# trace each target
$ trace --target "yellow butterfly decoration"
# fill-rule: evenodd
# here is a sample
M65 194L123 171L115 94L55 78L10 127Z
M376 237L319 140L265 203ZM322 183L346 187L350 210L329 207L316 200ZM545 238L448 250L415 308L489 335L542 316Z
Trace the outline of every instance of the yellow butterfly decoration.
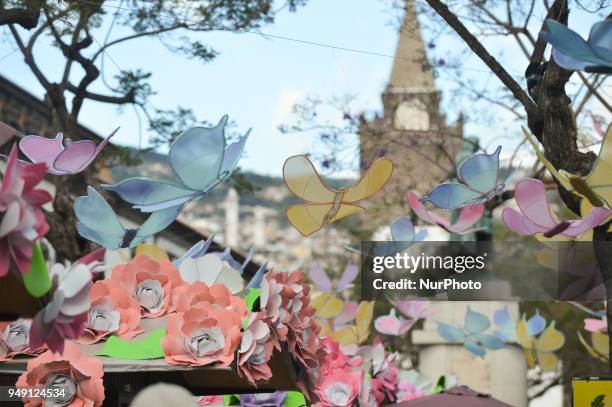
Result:
M523 318L517 324L516 331L517 341L524 349L527 362L529 368L535 367L537 361L543 371L553 371L557 368L558 359L554 352L560 349L565 344L565 338L562 332L556 329L554 320L537 338L528 334L527 321Z
M594 357L606 363L609 361L609 337L605 334L598 332L591 332L591 345L587 342L580 332L578 332L578 336L580 341L590 354Z
M331 319L336 317L341 314L344 308L344 301L338 298L335 292L323 292L311 301L311 306L316 310L315 317L325 319Z
M532 135L524 128L522 129L526 139L531 144L540 160L565 189L583 198L583 206L580 213L588 213L588 204L597 207L604 207L612 209L612 125L609 126L602 142L599 154L589 174L583 177L583 176L572 174L564 170L557 170L546 158Z
M359 304L356 320L354 325L342 328L330 334L331 338L343 345L361 344L367 340L370 332L370 327L372 323L375 301L364 301Z
M136 246L135 253L136 256L143 255L157 261L169 261L169 257L166 251L156 245L152 244L141 244Z
M305 155L297 155L287 159L283 167L283 174L286 185L293 194L302 199L304 203L291 206L286 211L286 216L293 227L306 237L316 232L326 225L348 216L361 212L366 208L354 204L378 192L390 178L393 171L393 163L386 157L378 158L362 175L358 182L349 188L333 189L327 186L320 177L311 161Z

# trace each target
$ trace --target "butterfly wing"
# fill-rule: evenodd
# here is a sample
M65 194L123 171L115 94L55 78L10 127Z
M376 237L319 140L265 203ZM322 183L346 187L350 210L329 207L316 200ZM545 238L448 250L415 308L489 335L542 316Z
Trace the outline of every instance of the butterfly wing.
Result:
M489 328L490 322L487 316L481 313L473 311L468 307L465 318L465 323L464 328L466 332L470 335L474 335L479 334L483 332Z
M392 309L389 315L381 316L375 319L374 324L376 331L382 334L387 335L396 336L400 336L406 333L409 328L403 331L403 322L407 322L399 319L396 315L394 309Z
M529 335L526 322L523 318L517 322L516 327L516 338L518 343L524 348L525 352L526 361L529 368L533 368L535 365L535 359L533 353L534 348L533 344L532 339Z
M324 292L315 298L311 301L311 305L316 311L316 317L324 319L331 319L336 317L341 314L344 308L344 302L338 298L334 292Z
M289 221L295 229L299 231L303 236L307 237L321 229L324 226L326 214L331 210L332 206L331 204L297 204L289 207L286 211L286 215Z
M516 325L510 316L507 305L503 309L495 311L493 318L494 322L499 328L500 330L494 331L494 335L501 339L505 341L511 341L515 339Z
M528 320L526 324L528 336L536 336L540 334L545 329L546 325L546 320L540 315L539 310L536 310L534 315Z
M202 191L218 180L223 162L226 144L224 130L229 116L225 115L215 127L194 127L187 130L177 137L170 149L169 156L169 162L177 176L186 187L195 191Z
M91 141L85 140L67 143L64 151L58 155L53 164L54 168L60 171L70 174L74 174L84 170L97 156L108 143L118 130L117 128L97 146Z
M474 190L486 194L496 188L498 180L499 164L499 157L501 150L501 146L500 146L491 154L475 154L464 161L459 168L459 178L467 185Z
M428 211L419 199L419 197L413 192L409 191L406 195L409 205L414 213L422 220L428 223L436 225L446 229L449 227L449 221L443 217L438 215L435 213Z
M269 270L267 266L267 262L264 262L259 268L250 280L247 286L247 291L252 288L260 288L263 281L265 275Z
M465 234L470 233L474 231L474 229L468 229L473 225L481 219L483 215L486 207L482 204L475 204L477 205L467 206L462 209L456 222L448 227L448 230L453 233L460 234Z
M313 266L309 271L308 275L310 279L316 286L319 291L326 292L331 292L333 288L331 280L325 271L321 266Z
M428 201L437 207L443 209L455 209L466 206L481 203L485 198L482 193L474 190L459 183L453 182L449 182L440 184L433 188L429 195L428 195L420 199L423 201Z
M100 188L117 193L122 199L140 208L144 211L153 211L173 206L182 205L190 199L195 192L170 182L164 181L158 181L143 177L137 177L124 180L119 183L114 185L102 184Z
M173 264L178 268L183 261L188 258L194 258L203 256L209 249L213 242L215 234L213 232L206 241L202 240L193 245L184 255L174 261Z
M175 206L177 207L172 207L158 211L152 213L147 220L138 229L134 238L130 244L130 247L134 247L168 227L178 216L182 210L182 206Z
M228 146L225 150L223 160L220 171L220 174L226 177L232 174L236 170L238 163L240 159L243 154L247 139L250 133L250 129L240 140L233 143Z
M586 68L587 63L594 64L606 64L606 61L595 54L587 42L575 32L562 24L552 20L547 20L548 33L541 34L544 39L554 47L553 56L558 64L566 69L573 70Z
M285 162L283 168L283 176L286 184L290 191L297 196L308 203L329 204L333 202L336 194L336 191L326 186L316 171L311 161L305 155L299 155L288 158Z
M52 139L34 135L29 135L22 138L19 143L19 147L23 154L33 163L45 163L47 166L47 171L53 174L60 175L64 174L65 172L55 169L54 164L55 159L64 151L63 138L63 133L58 133L56 137Z
M370 332L370 327L372 323L374 310L375 301L362 301L359 305L357 313L356 322L356 328L359 344L367 340Z
M118 249L123 241L126 231L119 221L114 211L102 196L93 187L87 187L87 196L79 197L75 202L74 207L75 213L80 222L77 225L77 230L82 237L95 242L109 249L114 250Z
M612 208L612 125L610 125L607 130L601 146L600 151L591 171L585 178L585 181L587 185L592 191L604 204L608 208Z
M517 183L515 190L515 199L521 211L527 219L545 229L553 229L559 222L551 212L545 186L541 181L536 179L526 178Z
M437 332L442 338L448 342L454 343L459 342L465 342L466 336L463 330L459 328L442 322L436 321L438 326Z
M392 175L393 169L393 165L392 161L385 157L383 157L376 160L362 175L359 181L351 187L346 189L342 201L350 203L356 202L364 199L376 193L385 185Z
M357 265L349 264L346 268L338 282L336 291L342 291L348 289L353 286L353 282L356 278L359 272Z

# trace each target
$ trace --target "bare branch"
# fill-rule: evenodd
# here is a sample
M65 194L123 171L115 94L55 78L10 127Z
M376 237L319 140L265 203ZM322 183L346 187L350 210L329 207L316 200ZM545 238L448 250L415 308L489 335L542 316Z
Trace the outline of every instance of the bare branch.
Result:
M41 6L41 2L38 0L29 0L25 2L25 8L10 8L8 9L0 8L0 26L7 25L18 25L25 29L30 29L34 28L38 25Z

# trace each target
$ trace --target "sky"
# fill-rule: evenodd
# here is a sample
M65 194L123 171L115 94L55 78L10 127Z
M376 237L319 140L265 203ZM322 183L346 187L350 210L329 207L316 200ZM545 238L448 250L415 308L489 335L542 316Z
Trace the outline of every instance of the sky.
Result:
M283 134L277 129L280 124L293 122L291 107L308 96L325 98L349 94L356 95L354 110L372 113L382 111L381 95L390 75L393 58L338 50L256 35L215 32L197 35L200 40L215 47L221 54L208 65L173 53L155 39L145 39L111 48L108 52L106 78L111 79L118 69L141 69L152 71L151 84L156 93L148 99L152 107L168 110L180 106L192 108L199 119L215 123L226 112L242 131L253 129L240 167L265 174L280 175L284 160L291 155L309 152L317 148L316 134ZM299 9L297 13L281 12L275 24L261 29L266 33L389 55L394 54L398 34L388 2L368 0L310 0L306 6ZM87 101L80 118L81 123L105 135L118 126L122 127L114 139L116 143L134 146L147 146L148 134L146 123L140 133L137 119L131 107L123 108ZM0 45L0 57L11 54L0 61L0 73L36 95L42 96L42 89L17 52L10 54L14 46L5 36ZM502 139L510 130L515 133L518 128L507 113L500 110L494 125L488 126L467 122L466 134L481 134ZM51 47L43 43L36 50L37 58L53 78L60 78L62 65L61 61ZM473 57L465 62L467 78L491 81L492 87L497 79L490 79L485 67ZM441 79L436 83L443 92L443 105L450 120L458 115L457 103L444 96L444 90L453 86L447 79ZM444 55L444 50L464 46L450 36L436 41L436 55ZM490 44L492 50L501 53L510 60L514 60L515 50L500 40ZM520 64L510 67L511 73L519 75L524 67ZM101 32L96 40L103 41Z

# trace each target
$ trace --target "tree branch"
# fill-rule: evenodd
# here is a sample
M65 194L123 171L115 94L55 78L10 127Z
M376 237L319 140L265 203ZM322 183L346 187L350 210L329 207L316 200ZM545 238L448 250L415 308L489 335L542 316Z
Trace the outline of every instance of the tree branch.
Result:
M536 105L530 97L505 69L487 50L447 6L439 0L425 0L449 25L464 41L470 48L492 71L500 80L512 93L515 98L523 105L528 115L536 115L538 110Z
M41 6L40 0L27 0L25 3L25 8L10 8L8 9L0 8L0 26L5 25L10 25L15 24L20 26L25 29L30 29L34 28L38 25Z
M47 91L50 89L51 85L47 78L42 72L36 63L33 56L32 49L33 42L31 40L27 47L25 45L13 24L9 25L9 29L18 46L24 57L26 63L30 68L38 80L41 84Z
M84 98L100 102L115 104L126 104L135 102L135 92L131 92L125 95L119 96L105 95L87 91L82 91L75 85L68 83L66 89L75 95L78 93L82 94Z

